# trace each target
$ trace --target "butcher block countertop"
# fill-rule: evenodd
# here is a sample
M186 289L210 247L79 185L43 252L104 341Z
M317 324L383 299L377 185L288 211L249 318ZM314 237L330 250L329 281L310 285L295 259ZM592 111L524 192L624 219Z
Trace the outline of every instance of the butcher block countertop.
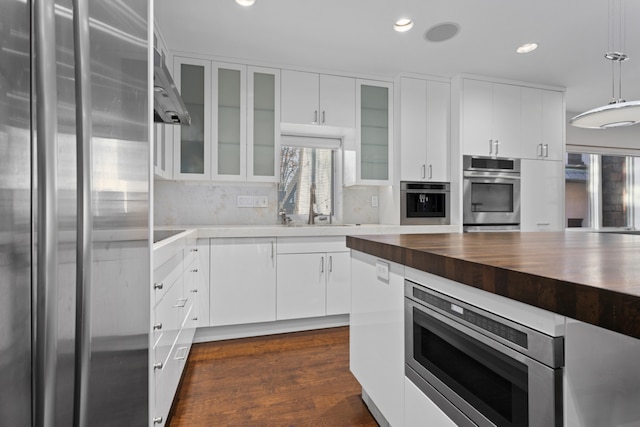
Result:
M499 233L429 234L405 234L358 236L347 236L347 246L352 249L443 277L499 295L636 338L640 338L640 236L603 233L557 232L528 233Z

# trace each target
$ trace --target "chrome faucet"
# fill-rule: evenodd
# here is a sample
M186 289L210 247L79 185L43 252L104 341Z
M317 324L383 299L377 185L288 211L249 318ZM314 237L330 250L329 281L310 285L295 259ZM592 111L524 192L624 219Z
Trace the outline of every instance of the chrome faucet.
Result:
M312 225L315 224L315 217L319 215L320 214L315 213L314 208L316 201L315 187L315 183L312 183L310 186L309 210L309 213L308 224Z
M279 214L282 225L290 225L292 221L292 220L287 214L285 210L284 209L279 212Z

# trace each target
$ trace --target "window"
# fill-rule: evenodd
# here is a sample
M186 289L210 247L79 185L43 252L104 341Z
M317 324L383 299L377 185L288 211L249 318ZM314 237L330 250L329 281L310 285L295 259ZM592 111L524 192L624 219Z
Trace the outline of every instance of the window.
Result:
M635 218L634 204L640 203L640 194L635 197L635 192L640 191L640 182L635 182L635 169L640 167L640 157L577 153L567 153L565 171L565 208L568 227L583 227L592 228L617 227L627 228L640 226L640 218Z
M329 216L334 214L334 156L335 150L326 148L287 146L283 145L281 149L281 161L280 182L278 192L278 212L284 212L296 222L307 222L310 212L310 200L315 195L315 202L313 208L313 212L319 215L325 215Z

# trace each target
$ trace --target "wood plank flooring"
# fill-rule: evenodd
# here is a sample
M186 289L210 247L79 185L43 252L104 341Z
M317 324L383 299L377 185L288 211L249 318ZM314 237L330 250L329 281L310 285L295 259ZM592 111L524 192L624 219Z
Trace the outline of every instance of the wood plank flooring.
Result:
M361 399L361 387L349 370L349 327L342 327L319 330L198 344L193 345L181 386L176 398L168 425L172 427L229 426L378 426Z

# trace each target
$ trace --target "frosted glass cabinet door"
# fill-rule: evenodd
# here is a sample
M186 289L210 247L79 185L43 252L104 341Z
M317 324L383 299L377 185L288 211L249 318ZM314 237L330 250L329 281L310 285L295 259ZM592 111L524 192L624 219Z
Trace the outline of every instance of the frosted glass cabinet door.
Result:
M213 180L237 180L241 176L243 180L246 172L246 67L241 65L217 63L213 62L213 82L214 116L214 124L213 129L214 139Z
M279 181L280 119L280 71L276 69L253 67L247 67L248 81L247 132L247 181L275 182Z
M392 146L391 103L393 98L391 83L373 82L357 80L357 101L359 105L357 110L356 125L358 134L359 170L359 181L375 185L390 184L390 170Z
M179 179L206 180L211 178L210 128L211 106L211 62L187 58L175 57L174 62L174 68L175 80L186 107L191 117L191 126L175 126L175 148L174 155L175 161L174 178Z

